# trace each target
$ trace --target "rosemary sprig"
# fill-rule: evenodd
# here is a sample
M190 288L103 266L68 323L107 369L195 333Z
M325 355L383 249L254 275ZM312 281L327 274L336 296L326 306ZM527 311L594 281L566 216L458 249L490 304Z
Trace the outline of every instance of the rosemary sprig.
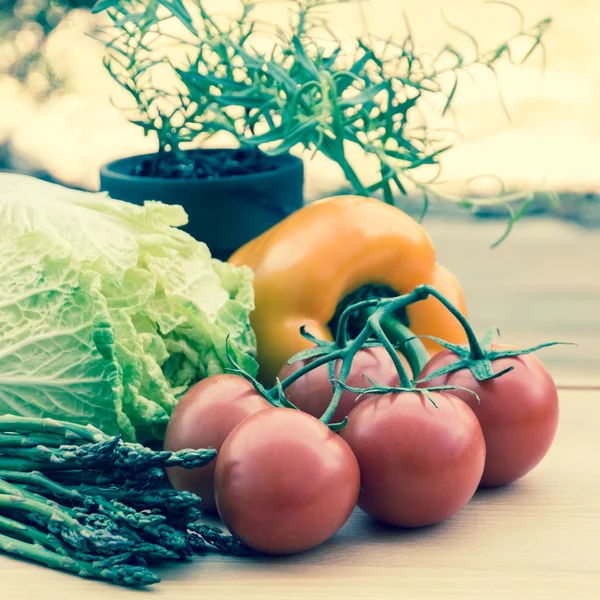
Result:
M355 192L362 195L380 194L388 204L410 189L422 192L425 213L430 193L473 210L478 206L477 199L456 198L436 192L441 157L452 145L424 123L420 107L429 96L439 97L442 115L452 107L461 75L482 66L495 73L502 60L521 65L539 48L543 50L543 37L551 19L546 18L528 27L519 11L520 21L513 36L491 48L481 49L475 37L454 24L448 25L468 37L474 50L468 55L449 43L433 56L418 50L408 22L403 40L381 39L369 34L357 39L340 38L327 24L326 9L345 0L286 0L293 16L287 30L276 28L255 18L254 11L261 0L239 0L239 14L233 18L210 13L202 0L101 0L94 11L106 11L113 25L98 36L106 46L105 64L111 75L134 98L136 115L132 120L148 133L155 133L159 143L159 154L168 151L179 152L182 144L195 140L202 142L218 132L227 131L241 145L253 146L274 155L300 149L324 155L336 163ZM362 180L349 158L351 147L359 148L361 157L372 159L378 166L378 179L370 184ZM485 203L505 204L529 198L528 194L499 194L496 198L486 198ZM160 86L153 73L168 70L173 81L169 88ZM511 51L516 39L530 44L520 60ZM179 46L181 58L176 61L169 52L173 44ZM511 211L510 227L523 213ZM179 23L180 34L174 34L173 22Z

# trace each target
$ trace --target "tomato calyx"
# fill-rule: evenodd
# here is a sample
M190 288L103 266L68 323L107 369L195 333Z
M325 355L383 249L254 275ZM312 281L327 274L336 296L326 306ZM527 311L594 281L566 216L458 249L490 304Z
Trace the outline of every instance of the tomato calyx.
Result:
M303 360L304 365L283 380L276 379L274 387L267 389L237 365L227 348L227 355L234 367L233 371L249 380L258 392L275 407L298 409L285 395L285 390L311 370L327 365L332 388L331 402L319 419L332 430L337 432L346 426L346 419L339 423L331 423L343 392L347 390L360 394L373 393L414 392L425 395L432 402L431 392L459 389L451 386L426 387L421 384L441 375L462 369L470 369L476 380L483 381L500 377L512 370L512 366L497 373L493 370L493 361L505 357L526 354L563 342L551 342L525 349L498 349L491 346L496 331L494 327L479 341L465 316L432 285L418 285L411 293L387 298L379 297L368 297L345 307L337 319L336 337L334 341L318 339L301 326L300 332L313 346L294 355L287 361L288 365ZM422 369L412 369L413 377L409 377L397 351L404 351L418 336L409 337L410 330L401 330L400 341L395 343L389 338L396 340L395 335L388 335L386 324L411 304L425 300L431 296L435 297L459 322L464 329L468 342L467 346L453 344L432 336L426 336L457 355L458 360L421 379L417 379ZM381 345L390 356L398 375L399 385L393 388L382 386L370 380L372 387L357 389L346 384L355 357L360 350ZM365 323L355 336L350 324L358 316ZM335 373L337 363L340 364L339 374ZM419 347L413 343L412 348Z
M226 338L226 355L232 366L226 370L242 377L251 383L257 392L267 400L270 404L276 408L287 408L298 409L285 396L281 383L278 378L274 389L268 389L260 383L257 379L247 372L238 364L230 351L229 340L229 335Z
M433 336L420 336L428 337L458 356L457 361L443 367L420 380L416 383L423 383L441 375L466 368L470 370L477 381L486 381L500 377L513 370L513 365L495 374L492 363L497 359L512 356L517 356L532 353L547 347L568 344L564 342L550 342L524 349L496 349L492 348L492 342L498 331L495 327L490 327L481 340L478 340L474 331L467 319L458 309L433 287L428 285L416 287L415 293L420 292L437 298L458 321L464 329L468 342L468 346L453 344Z
M336 380L335 383L341 386L345 389L354 393L358 394L358 398L364 395L371 394L379 394L377 395L404 393L415 393L422 394L435 408L439 408L431 394L433 392L445 392L452 393L452 391L459 389L474 395L479 404L479 398L476 392L466 387L450 385L441 385L425 387L403 387L378 385L367 377L372 386L365 388L358 388L347 385L343 382Z
M510 366L498 372L494 372L493 362L501 358L519 356L533 353L545 348L560 345L571 345L570 343L554 341L540 344L527 348L507 348L503 349L493 348L492 342L498 331L496 327L491 327L481 339L477 340L473 335L476 345L473 344L470 335L468 345L453 344L439 338L431 336L429 338L458 356L458 360L446 365L422 378L418 379L417 383L424 383L447 374L464 369L469 369L476 381L487 381L501 377L514 369L514 366Z

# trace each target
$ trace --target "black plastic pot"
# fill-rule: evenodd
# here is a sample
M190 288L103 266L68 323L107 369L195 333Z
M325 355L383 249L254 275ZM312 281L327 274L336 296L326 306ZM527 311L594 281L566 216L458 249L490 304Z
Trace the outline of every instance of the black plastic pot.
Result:
M206 243L214 257L225 260L242 245L270 228L303 205L303 191L304 173L302 160L289 154L267 158L275 163L275 169L264 172L210 179L193 178L188 179L145 177L132 175L136 166L154 155L146 154L113 161L100 169L100 188L113 198L143 205L144 200L158 200L165 203L182 205L189 216L189 223L183 229L197 239ZM197 153L222 153L224 149L199 149L187 151Z

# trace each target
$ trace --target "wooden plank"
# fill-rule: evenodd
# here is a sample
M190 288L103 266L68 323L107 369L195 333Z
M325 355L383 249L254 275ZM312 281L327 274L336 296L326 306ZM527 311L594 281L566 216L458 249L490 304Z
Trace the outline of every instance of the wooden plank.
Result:
M547 218L529 218L518 223L508 238L496 250L489 247L503 230L505 223L499 220L481 221L441 220L434 217L425 219L424 225L436 245L438 260L456 274L464 289L472 323L479 333L491 326L497 326L505 343L528 346L551 341L574 342L576 346L559 346L542 350L539 355L555 377L593 378L600 383L600 319L597 314L600 307L600 278L593 275L600 272L600 229L582 229L575 225Z
M600 390L600 376L589 377L581 376L574 377L572 376L557 376L553 378L558 390Z
M260 598L334 600L389 598L452 600L488 599L497 600L597 600L600 596L600 460L600 437L597 430L600 419L600 399L597 391L561 391L561 420L557 439L548 457L534 472L517 484L503 489L478 492L472 502L456 517L441 525L420 530L402 531L376 524L357 510L348 524L327 545L296 557L248 560L213 555L161 570L164 580L151 594L159 600L231 600ZM95 600L130 598L135 593L0 556L0 598L8 600L63 600L67 598Z

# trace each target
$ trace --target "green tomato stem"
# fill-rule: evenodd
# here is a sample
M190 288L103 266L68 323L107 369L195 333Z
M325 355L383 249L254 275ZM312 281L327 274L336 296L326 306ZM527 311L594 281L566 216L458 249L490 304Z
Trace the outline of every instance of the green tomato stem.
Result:
M344 347L348 342L348 322L353 313L360 310L364 310L370 307L376 307L381 303L382 299L378 298L374 298L357 302L347 307L342 313L339 319L336 334L336 345L339 347ZM368 314L370 315L372 311Z
M421 289L416 289L408 294L396 297L363 301L349 307L343 312L340 319L341 327L338 327L338 332L347 330L345 324L352 311L375 306L379 307L370 316L358 336L351 342L308 363L280 383L281 388L285 389L305 374L320 366L342 358L342 363L338 379L334 386L334 391L330 404L319 420L328 425L337 408L341 395L344 390L343 384L350 373L352 362L356 354L366 343L374 332L386 347L397 369L400 381L409 388L413 386L393 346L379 326L380 321L393 311L401 309L414 302L420 301L427 297L428 291ZM277 387L268 392L269 396L278 393Z
M352 362L356 354L368 340L372 331L372 321L369 319L360 333L352 342L341 351L343 356L342 364L340 369L339 380L334 387L334 392L330 404L320 419L324 424L329 424L331 419L337 408L342 393L344 389L340 382L345 382L350 372Z
M471 353L474 360L484 358L485 354L466 318L455 306L431 285L422 285L417 287L410 293L390 298L370 299L358 302L347 307L340 316L335 344L331 344L332 350L317 357L267 392L267 399L271 399L307 373L323 365L341 359L342 363L330 403L320 420L328 426L336 410L356 353L366 345L373 334L385 348L393 361L398 373L400 388L413 389L413 383L409 377L398 355L390 337L398 343L406 342L403 349L416 378L430 357L422 344L411 331L393 316L394 312L404 309L411 304L424 300L431 296L437 298L457 319L464 329L468 339ZM368 316L363 328L354 340L348 341L347 324L351 314L362 309Z
M474 331L465 316L448 300L437 290L433 287L429 285L422 285L414 290L424 290L429 295L434 297L439 300L460 323L466 334L470 350L471 358L474 360L481 360L485 358L486 354L478 340Z
M374 319L372 325L374 332L376 333L377 337L387 351L391 358L397 371L399 379L399 384L401 388L409 388L412 386L412 382L405 369L396 350L384 332L382 328L381 324L378 320Z
M316 358L302 367L280 382L280 388L284 390L291 386L296 381L306 374L318 367L343 357L345 351L341 350L336 350ZM266 392L271 398L276 396L279 386L275 386Z

